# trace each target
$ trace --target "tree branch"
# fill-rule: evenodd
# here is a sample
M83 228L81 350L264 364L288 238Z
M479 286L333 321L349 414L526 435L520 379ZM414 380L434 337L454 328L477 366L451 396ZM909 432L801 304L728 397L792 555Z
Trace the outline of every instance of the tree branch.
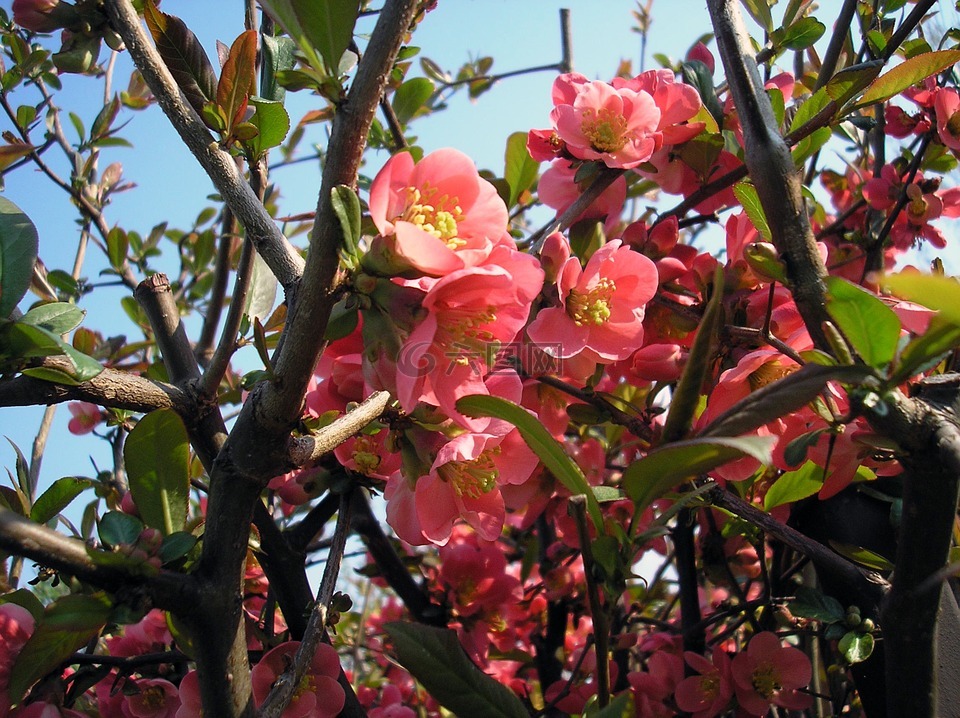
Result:
M138 606L147 597L153 605L168 610L190 604L196 598L190 595L188 583L182 575L161 570L154 576L139 575L117 566L97 563L89 554L87 546L81 541L69 538L53 530L19 515L8 509L0 507L0 549L9 554L25 557L43 565L115 593L121 600Z
M185 391L174 385L152 380L133 374L106 368L92 379L75 386L56 384L23 375L0 382L0 406L26 406L62 403L68 401L87 401L106 407L147 413L155 409L169 408L184 416L196 410L195 404ZM50 356L31 366L41 366L69 373L74 369L70 360L63 356Z
M816 345L821 348L829 348L822 326L829 318L825 308L825 285L823 279L827 274L810 227L801 191L801 179L784 138L780 135L774 114L754 60L749 38L743 25L738 4L733 0L709 0L708 5L728 82L743 130L746 165L761 202L776 247L784 261L797 306Z
M304 263L296 249L288 242L244 179L230 154L220 148L191 107L185 102L175 81L141 25L137 14L129 0L105 0L106 9L113 27L121 36L133 60L164 112L187 146L197 159L226 203L243 226L246 233L288 294L294 290L303 271Z
M295 466L306 466L334 449L381 415L391 400L390 394L385 391L377 391L351 411L319 430L318 434L291 438L289 447L291 463Z

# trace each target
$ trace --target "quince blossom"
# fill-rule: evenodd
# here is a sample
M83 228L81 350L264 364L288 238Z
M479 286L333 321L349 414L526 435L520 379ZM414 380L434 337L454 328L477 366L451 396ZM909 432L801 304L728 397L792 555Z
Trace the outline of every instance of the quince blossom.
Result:
M320 643L304 677L296 689L293 698L282 714L282 718L333 718L339 714L345 704L345 693L337 681L340 671L340 662L336 651L332 646ZM259 707L266 699L276 679L285 671L300 645L300 641L290 641L281 644L267 652L253 668L251 676L254 699Z
M781 646L779 638L773 632L762 632L753 636L745 651L736 655L732 662L731 671L737 699L741 707L751 715L765 716L772 705L794 710L804 710L812 704L812 697L796 690L807 686L811 679L812 670L809 658L799 649L789 646Z
M625 246L618 240L612 240L595 252L582 270L578 258L572 257L565 262L557 283L560 306L542 309L528 328L529 338L553 358L567 359L582 354L597 363L607 364L625 359L643 344L643 329L644 307L655 295L658 284L657 269L651 260Z
M486 423L467 420L456 411L455 404L460 397L473 394L489 394L482 379L493 365L496 354L502 345L514 340L526 321L532 300L543 284L543 271L532 256L504 248L491 255L498 263L458 270L432 283L421 304L427 315L406 339L397 360L397 395L403 410L411 412L420 400L436 406L469 429L483 430Z
M648 159L663 141L658 131L662 111L648 92L635 90L627 87L619 88L603 81L589 81L582 75L572 73L559 76L554 83L553 97L555 106L550 116L558 137L565 143L567 153L578 159L603 162L609 167L630 169L637 166Z
M472 160L457 150L441 149L427 155L418 163L406 152L395 154L384 166L371 185L369 205L371 218L380 233L381 246L373 248L385 255L386 265L395 264L397 269L412 268L431 276L439 276L483 262L504 234L508 224L508 210L493 185L480 177Z

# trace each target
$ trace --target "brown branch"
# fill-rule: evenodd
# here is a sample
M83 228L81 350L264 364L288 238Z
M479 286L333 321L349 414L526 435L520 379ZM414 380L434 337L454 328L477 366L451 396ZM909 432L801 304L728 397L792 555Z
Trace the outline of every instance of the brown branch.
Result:
M122 38L144 80L172 124L205 171L224 200L244 227L246 233L288 294L294 290L303 270L304 263L296 249L288 242L244 179L229 153L220 148L194 111L183 98L177 85L141 25L138 17L129 0L107 0L105 4L111 23Z
M106 368L92 379L75 386L56 384L26 376L20 376L0 382L0 406L25 406L63 403L67 401L86 401L106 407L147 413L155 409L171 408L183 417L196 410L195 405L186 392L176 386L116 370ZM75 369L68 358L60 356L52 356L43 359L35 365L58 370L69 374Z
M879 605L890 586L878 575L865 571L817 541L780 522L761 509L745 501L733 493L718 486L704 495L705 500L749 522L799 553L809 557L821 572L828 574L837 582L850 588L851 592L864 598L864 605Z
M624 174L625 170L605 168L600 170L586 190L562 213L530 237L529 242L533 251L538 251L548 235L555 231L561 231L569 228L598 197L620 177Z
M288 705L314 657L320 642L330 642L325 629L329 606L336 585L350 524L351 501L349 493L341 495L337 522L317 596L306 630L291 665L275 682L269 694L260 708L259 718L279 718Z
M745 162L763 208L776 247L784 261L793 289L796 304L816 345L822 348L830 347L821 325L829 319L825 307L825 269L809 224L801 190L801 181L787 144L779 132L776 120L753 57L749 37L744 28L738 5L734 0L709 0L708 5L731 93L733 97L744 134Z
M122 600L137 606L144 599L149 599L152 605L169 610L188 605L194 600L190 593L188 583L182 575L161 570L155 576L146 576L117 566L98 563L89 555L87 546L80 540L69 538L53 530L19 515L8 509L0 507L0 549L12 555L25 557L42 565L113 592Z
M366 399L354 409L323 428L315 435L291 438L290 443L290 460L294 466L306 466L334 449L381 415L391 400L389 392L378 391Z
M200 364L205 367L209 364L213 354L213 345L223 308L230 272L230 257L234 239L238 234L239 226L231 210L227 206L223 212L220 235L214 269L214 280L208 300L202 328L194 350Z

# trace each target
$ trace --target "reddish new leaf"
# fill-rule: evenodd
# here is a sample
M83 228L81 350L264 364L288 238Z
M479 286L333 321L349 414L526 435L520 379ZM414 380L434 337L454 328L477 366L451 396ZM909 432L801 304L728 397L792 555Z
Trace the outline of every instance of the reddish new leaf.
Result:
M250 96L255 93L257 37L257 33L251 29L241 34L234 42L230 49L229 55L223 67L216 94L216 100L228 122L228 134L237 123L241 122Z
M215 100L217 96L217 81L215 72L207 56L195 34L187 28L184 22L178 18L159 11L151 0L146 0L144 7L144 16L161 57L191 106L200 114L204 105Z

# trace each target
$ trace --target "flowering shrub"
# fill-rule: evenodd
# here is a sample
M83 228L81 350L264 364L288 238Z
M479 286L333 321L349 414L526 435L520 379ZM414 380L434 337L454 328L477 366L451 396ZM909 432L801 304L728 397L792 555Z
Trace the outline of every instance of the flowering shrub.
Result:
M19 449L0 501L0 716L137 718L506 715L766 716L774 710L931 716L958 701L960 665L932 640L960 630L939 597L956 541L960 422L956 419L960 285L950 276L951 221L960 216L960 188L951 186L960 151L957 28L937 40L919 24L932 3L859 3L860 39L840 22L829 37L813 3L745 3L767 42L759 53L738 33L735 3L709 0L715 47L697 41L680 61L637 73L626 62L606 81L572 71L568 46L542 102L543 126L508 137L503 171L477 167L467 146L424 152L415 134L419 118L443 111L460 87L478 102L500 79L485 56L450 74L409 42L436 3L390 0L374 11L364 4L258 0L263 13L212 62L187 24L150 0L17 1L1 17L4 176L31 164L69 196L80 223L72 274L13 201L0 199L0 406L69 404L68 433L109 444L109 464L48 482L39 480L51 409L27 459ZM188 227L137 228L111 201L134 186L106 156L123 145L129 113L158 104L216 186L215 204ZM316 211L283 216L278 168L318 159L324 172ZM122 307L143 341L105 335L83 324L88 293L121 285ZM88 122L58 103L62 75L105 77L108 98ZM84 278L90 248L103 251L105 285ZM309 89L314 106L291 128L292 93ZM113 83L129 57L134 67L127 89L112 98ZM300 145L318 123L329 132L309 152ZM649 2L634 11L638 32L649 35ZM47 162L56 151L69 160L66 181Z

